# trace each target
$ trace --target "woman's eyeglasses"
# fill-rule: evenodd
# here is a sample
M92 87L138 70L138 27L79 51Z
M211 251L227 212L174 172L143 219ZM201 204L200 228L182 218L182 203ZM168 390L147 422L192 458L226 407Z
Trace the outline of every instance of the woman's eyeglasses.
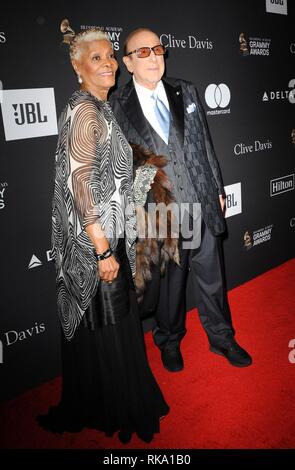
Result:
M138 58L145 58L150 56L151 52L152 51L153 51L155 55L164 55L166 51L166 47L163 45L160 44L153 47L141 47L130 52L126 54L128 56L135 53Z

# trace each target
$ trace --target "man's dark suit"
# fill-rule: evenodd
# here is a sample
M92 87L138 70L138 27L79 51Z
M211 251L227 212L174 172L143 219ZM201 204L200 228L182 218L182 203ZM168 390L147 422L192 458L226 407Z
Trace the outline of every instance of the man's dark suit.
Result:
M196 250L181 250L181 266L179 267L171 262L161 283L160 296L156 313L157 326L154 332L154 340L161 350L171 344L178 344L185 333L185 300L186 280L189 262L191 267L192 279L200 293L201 302L198 306L200 318L209 338L210 344L219 345L234 334L224 288L219 236L226 229L218 195L224 195L223 183L201 103L195 88L191 83L178 79L162 79L169 103L171 119L168 147L152 128L144 115L132 79L128 84L114 92L109 99L117 120L129 142L140 146L157 154L162 153L165 145L168 159L173 151L177 147L189 172L196 200L201 203L202 213L202 245ZM174 160L180 156L173 154Z

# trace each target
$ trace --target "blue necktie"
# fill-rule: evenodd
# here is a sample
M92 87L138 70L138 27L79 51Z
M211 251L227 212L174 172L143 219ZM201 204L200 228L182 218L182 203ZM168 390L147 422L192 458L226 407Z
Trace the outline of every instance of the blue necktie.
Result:
M170 117L170 113L166 106L165 105L160 99L155 92L151 96L151 97L153 101L155 114L158 120L160 126L165 136L166 140L167 143L168 141L169 135Z

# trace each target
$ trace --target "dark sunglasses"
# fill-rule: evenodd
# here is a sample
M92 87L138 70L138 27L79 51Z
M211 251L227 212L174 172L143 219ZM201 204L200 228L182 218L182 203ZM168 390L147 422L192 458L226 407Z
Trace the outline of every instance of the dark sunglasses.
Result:
M164 55L166 51L166 47L163 45L160 44L153 47L141 47L130 52L126 54L128 56L132 54L136 53L137 57L140 58L145 58L150 56L151 52L152 51L153 51L155 55Z

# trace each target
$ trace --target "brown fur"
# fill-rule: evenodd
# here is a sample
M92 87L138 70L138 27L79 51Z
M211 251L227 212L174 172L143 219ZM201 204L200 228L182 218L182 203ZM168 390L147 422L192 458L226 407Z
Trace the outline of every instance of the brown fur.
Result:
M163 275L165 271L165 267L170 259L179 264L178 239L171 236L171 212L167 213L167 236L164 240L159 238L159 233L161 225L161 220L157 212L156 224L157 238L144 238L138 239L136 249L136 275L135 282L138 300L142 301L146 284L151 278L151 266L156 264L160 265L161 274ZM175 201L171 191L171 185L169 180L163 169L167 162L165 156L159 156L147 151L136 145L132 145L133 151L134 167L135 169L142 165L146 164L155 165L158 169L151 187L151 189L154 203L164 203L167 205ZM141 233L147 233L148 219L148 214L143 207L137 207L137 222Z

